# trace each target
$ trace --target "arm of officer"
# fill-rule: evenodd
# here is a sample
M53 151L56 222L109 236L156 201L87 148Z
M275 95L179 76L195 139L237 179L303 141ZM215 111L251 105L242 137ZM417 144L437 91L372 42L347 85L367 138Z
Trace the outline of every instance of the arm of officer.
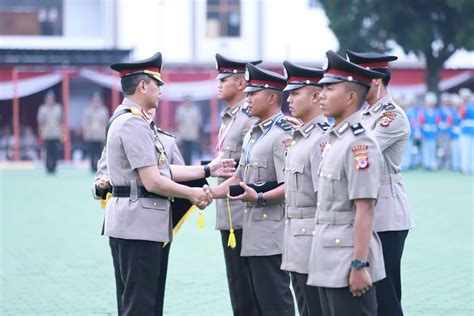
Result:
M194 204L198 204L202 202L210 203L212 200L211 195L201 188L194 188L179 184L161 175L156 165L138 168L138 172L141 180L147 191L160 195L172 197L184 198L190 200Z
M171 171L173 175L173 180L180 182L188 181L198 179L206 177L205 176L204 166L198 165L189 166L181 165L170 165ZM235 170L235 161L232 159L224 159L216 158L209 163L210 173L211 176L224 177L228 177L232 176Z
M406 117L403 113L387 111L378 121L373 131L382 152L400 139L404 138L408 139L410 132L410 127L409 122Z
M106 161L106 151L104 147L102 151L101 156L97 163L97 170L92 187L92 194L94 199L101 199L103 190L109 189L110 185Z
M348 182L347 186L349 199L353 200L356 207L356 212L354 222L354 241L353 260L367 261L371 237L373 233L373 221L374 203L377 198L380 185L380 179L382 171L382 164L383 158L379 147L376 142L369 138L364 136L358 136L352 143L346 153L345 162L345 170ZM360 296L373 285L370 275L366 268L358 270L351 268L349 279L349 289L354 296Z

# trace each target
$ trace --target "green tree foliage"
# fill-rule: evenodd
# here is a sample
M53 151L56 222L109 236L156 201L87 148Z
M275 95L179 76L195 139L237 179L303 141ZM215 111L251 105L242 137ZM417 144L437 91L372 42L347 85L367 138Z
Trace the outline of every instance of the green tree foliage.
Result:
M438 85L440 78L440 72L446 60L457 50L461 48L468 50L474 49L474 0L469 0L320 0L330 21L330 27L338 38L340 46L340 53L345 55L345 50L386 52L389 48L387 44L389 40L393 40L404 49L406 53L412 52L426 61L426 74L425 81L429 90L438 92Z

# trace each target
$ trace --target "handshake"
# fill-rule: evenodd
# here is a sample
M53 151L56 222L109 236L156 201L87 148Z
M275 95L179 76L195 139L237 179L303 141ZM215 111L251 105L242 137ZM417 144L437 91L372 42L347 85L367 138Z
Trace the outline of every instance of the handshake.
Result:
M201 210L205 208L212 203L213 198L212 197L212 193L211 188L207 185L205 185L201 188L189 188L193 191L192 192L188 198L192 204L196 205Z

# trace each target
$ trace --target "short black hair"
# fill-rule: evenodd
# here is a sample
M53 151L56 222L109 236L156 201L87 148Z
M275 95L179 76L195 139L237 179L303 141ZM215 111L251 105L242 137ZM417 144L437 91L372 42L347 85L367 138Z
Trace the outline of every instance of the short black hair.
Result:
M370 88L356 83L350 82L346 82L346 90L349 91L353 91L357 94L358 100L358 107L360 108L362 106L366 99L369 89Z
M122 90L124 95L133 95L135 92L139 82L143 80L147 83L151 82L152 78L151 79L148 75L141 73L137 74L134 74L122 77L121 80L121 84Z
M384 76L381 78L382 80L383 85L386 87L389 83L391 79L391 72L389 69L385 68L373 68L370 70L376 71L383 74Z

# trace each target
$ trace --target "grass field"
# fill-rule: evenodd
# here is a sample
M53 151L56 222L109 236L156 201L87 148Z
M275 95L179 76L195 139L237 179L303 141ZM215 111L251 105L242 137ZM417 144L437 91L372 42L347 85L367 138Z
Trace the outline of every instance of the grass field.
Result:
M90 187L93 176L88 171L64 167L54 176L47 176L43 170L0 170L1 214L0 287L0 315L116 315L113 270L107 239L100 235L103 212L98 203L91 198ZM403 262L403 303L406 315L474 315L473 274L474 178L449 172L432 173L415 171L403 175L418 227L410 233L407 240ZM219 233L214 230L214 207L206 209L206 227L202 230L198 229L196 214L186 223L172 245L165 308L165 315L231 315Z

